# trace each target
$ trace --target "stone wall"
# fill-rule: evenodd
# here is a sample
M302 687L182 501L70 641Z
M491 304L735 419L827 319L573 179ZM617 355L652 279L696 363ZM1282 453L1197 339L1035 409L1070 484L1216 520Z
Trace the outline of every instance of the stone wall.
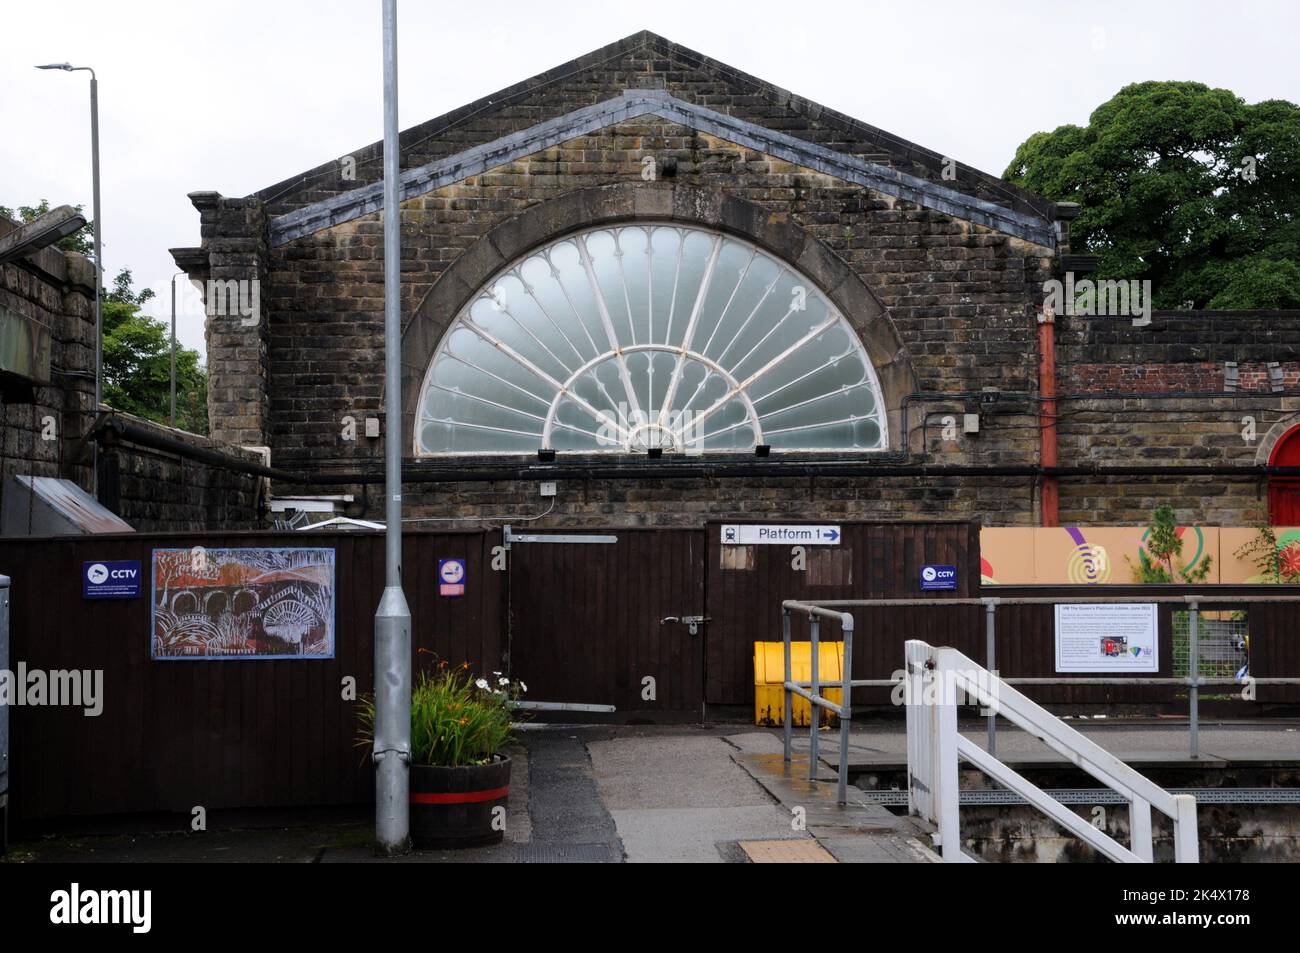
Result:
M3 374L0 383L0 493L5 474L62 476L89 490L91 483L91 456L82 439L90 424L94 395L94 268L86 257L47 247L16 261L0 266L0 309L39 323L51 332L51 369L48 381L30 381ZM0 237L15 231L19 225L0 215Z
M493 271L544 239L584 225L583 207L609 220L669 218L717 227L784 255L778 232L797 247L827 253L855 278L862 302L899 350L888 390L898 409L892 462L945 466L1035 466L1039 461L1037 310L1045 280L1063 272L1071 211L648 34L640 34L402 133L402 167L409 170L639 88L663 90L673 97L1053 222L1059 244L1053 250L655 116L642 116L560 142L403 202L401 215L405 390L411 399L444 326ZM290 469L375 469L382 459L382 440L363 437L363 419L382 413L383 222L376 212L271 247L265 226L271 219L381 180L381 145L374 143L241 200L195 192L202 219L202 247L174 252L191 277L261 278L263 313L255 323L209 318L213 433L235 443L272 446L277 465ZM1060 465L1255 464L1300 408L1274 387L1300 385L1300 315L1169 314L1140 329L1125 319L1057 317ZM562 473L551 524L696 524L707 518L981 517L987 525L1033 525L1040 520L1037 477L963 476L667 480L569 479ZM1257 515L1261 479L1245 475L1191 480L1062 478L1062 522L1144 522L1156 504L1171 502L1188 521L1243 523ZM408 485L403 496L412 516L484 518L541 508L533 482ZM980 414L978 434L962 433L963 414ZM1246 416L1254 419L1255 438L1243 437ZM649 157L657 171L649 182L643 174ZM413 445L408 418L402 451ZM349 514L378 514L360 503Z
M173 532L226 531L263 528L266 491L265 479L187 457L183 454L109 438L102 445L100 500L140 532ZM203 451L217 451L237 460L253 463L265 462L259 453L222 445L207 437L191 434L128 415L116 414L132 426Z
M94 421L94 267L86 257L50 246L0 268L0 309L38 321L52 331L50 380L31 382L0 374L0 493L7 474L59 477L71 480L87 492L93 492L91 443L86 437ZM140 445L120 442L100 446L99 499L139 531L179 531L249 529L261 524L258 478ZM112 414L152 433L203 451L218 451L246 461L261 462L260 455L120 413ZM0 216L0 236L10 233L17 225Z

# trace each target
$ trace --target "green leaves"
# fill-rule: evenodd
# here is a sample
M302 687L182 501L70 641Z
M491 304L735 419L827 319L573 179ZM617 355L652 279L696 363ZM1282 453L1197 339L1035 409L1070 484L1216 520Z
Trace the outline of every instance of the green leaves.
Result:
M104 402L114 408L165 424L170 414L170 326L141 313L141 305L154 296L150 289L134 293L130 271L122 268L102 303L103 333ZM192 433L206 434L208 429L207 410L207 373L200 365L198 352L177 346L177 427Z
M1128 86L1094 111L1086 128L1070 125L1032 135L1019 148L1003 176L1052 200L1079 202L1083 211L1071 227L1072 250L1101 256L1097 279L1152 280L1156 308L1169 309L1184 307L1237 309L1300 308L1300 107L1280 99L1249 105L1229 91L1191 82L1147 82Z
M1205 554L1193 568L1182 563L1183 540L1178 535L1175 513L1172 507L1166 505L1156 508L1145 541L1145 547L1138 550L1138 562L1136 566L1126 557L1132 568L1135 581L1144 584L1166 584L1180 581L1191 584L1204 582L1211 570L1212 558Z
M434 673L422 672L412 688L410 737L412 761L417 764L454 767L487 763L511 741L511 724L517 717L515 703L525 689L521 682L513 682L497 673L490 678L476 678L470 674L468 664L449 669L444 661ZM367 696L359 700L358 747L373 743L375 710L373 697Z

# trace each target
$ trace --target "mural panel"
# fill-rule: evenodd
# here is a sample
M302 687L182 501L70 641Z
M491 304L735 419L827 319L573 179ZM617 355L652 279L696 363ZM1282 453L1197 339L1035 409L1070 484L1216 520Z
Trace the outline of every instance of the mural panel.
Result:
M160 660L215 659L333 658L334 654L335 619L335 552L328 548L268 548L194 549L154 549L152 563L152 601L151 658Z

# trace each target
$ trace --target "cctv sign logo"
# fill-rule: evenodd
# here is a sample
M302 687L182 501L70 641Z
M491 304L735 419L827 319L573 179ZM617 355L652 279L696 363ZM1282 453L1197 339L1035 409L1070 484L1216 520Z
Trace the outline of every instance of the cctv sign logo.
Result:
M955 590L957 586L957 574L956 567L949 565L926 565L920 571L920 587L922 591L947 590Z
M117 561L90 561L83 564L83 594L85 599L115 599L138 598L141 594L142 569L140 560L119 560Z

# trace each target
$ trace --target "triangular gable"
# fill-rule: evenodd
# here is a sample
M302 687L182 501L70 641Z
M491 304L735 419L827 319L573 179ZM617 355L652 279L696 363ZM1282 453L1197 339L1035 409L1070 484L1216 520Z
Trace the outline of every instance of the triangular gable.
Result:
M1049 248L1055 248L1054 226L1044 217L1004 207L932 181L850 155L677 98L662 90L625 90L623 94L571 112L400 174L400 200L408 200L608 126L651 115L876 191ZM380 211L384 205L382 180L299 208L270 220L270 244L281 245L312 233Z

